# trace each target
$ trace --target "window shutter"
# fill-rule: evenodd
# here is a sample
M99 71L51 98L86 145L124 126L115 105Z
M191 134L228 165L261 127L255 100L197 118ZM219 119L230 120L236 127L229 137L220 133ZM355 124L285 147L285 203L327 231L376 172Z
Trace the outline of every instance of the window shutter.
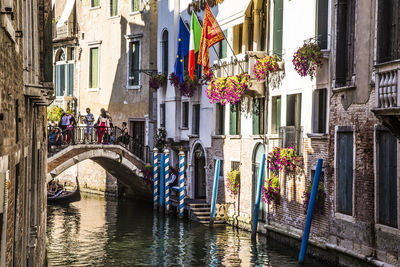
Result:
M326 131L326 119L327 99L327 89L325 88L323 89L318 90L319 92L318 115L319 113L318 124L318 129L319 133L325 133Z
M56 96L61 96L61 83L60 85L61 80L60 80L61 78L60 73L61 75L60 70L60 65L56 65L56 79L55 77L56 81Z
M338 195L337 208L338 212L352 216L352 203L353 175L353 132L338 132L337 161L337 189Z
M328 0L318 0L317 3L317 18L318 18L317 22L317 26L318 42L321 49L327 49L327 45L328 27Z
M74 64L67 64L68 68L68 88L67 93L69 96L73 96L74 94Z
M278 97L276 101L276 109L277 107L276 116L276 133L279 133L280 128L281 124L281 97Z
M236 104L231 104L230 107L230 134L232 135L236 135L237 133L237 108Z
M282 57L282 45L283 25L283 0L274 0L274 15L273 24L274 22L273 29L273 53L281 57Z
M260 134L260 99L258 98L254 98L253 101L252 113L253 127L253 134Z
M227 42L225 39L221 41L219 47L219 58L222 59L227 57ZM227 30L224 30L223 32L226 37L227 35Z
M65 64L63 64L59 65L60 69L59 67L60 78L59 81L60 89L59 91L60 95L58 96L63 96L64 94L66 82L66 75Z
M130 71L131 75L130 75L133 80L132 79L128 80L130 81L130 85L139 85L139 59L140 47L139 42L133 42L131 48L132 46L132 49L131 54L132 52L131 59L131 69Z
M91 48L91 53L90 72L90 82L89 87L92 88L98 88L98 81L99 75L98 70L99 72L98 59L98 48Z
M398 223L397 220L397 142L395 137L386 131L380 131L378 135L378 142L379 146L378 151L378 173L379 177L378 186L378 199L379 223L397 228Z
M132 5L133 11L132 9L133 13L135 11L139 11L140 7L140 0L132 0L133 2L132 1Z
M296 128L299 128L301 125L301 93L300 94L296 94L295 103L295 124Z

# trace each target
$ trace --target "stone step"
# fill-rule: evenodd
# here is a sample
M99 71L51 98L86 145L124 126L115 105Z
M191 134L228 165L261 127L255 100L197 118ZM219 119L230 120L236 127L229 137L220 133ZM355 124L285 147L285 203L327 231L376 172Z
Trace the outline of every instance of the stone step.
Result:
M206 203L191 203L187 205L190 205L188 206L192 208L193 207L210 207L210 205Z
M190 210L193 212L207 212L208 211L209 213L210 209L211 208L205 208L207 207L203 208L191 208Z
M210 215L210 211L193 211L191 212L195 215L201 215L199 216L204 215L208 215L209 216Z

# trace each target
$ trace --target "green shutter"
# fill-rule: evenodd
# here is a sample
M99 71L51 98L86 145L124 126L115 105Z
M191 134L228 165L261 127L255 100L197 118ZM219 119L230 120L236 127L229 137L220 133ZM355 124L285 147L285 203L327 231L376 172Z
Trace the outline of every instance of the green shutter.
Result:
M131 52L130 61L131 59L130 66L130 74L129 85L139 85L139 73L140 65L139 67L140 61L139 63L140 47L139 42L132 42L130 46L131 48Z
M274 133L279 133L280 128L281 124L281 97L277 97L276 102L276 132Z
M273 53L281 57L282 57L282 45L283 25L283 0L274 0L274 6L273 33Z
M99 48L91 48L90 53L90 78L89 87L92 88L98 88L99 69L98 58L99 54L98 53Z
M68 76L68 86L67 95L72 96L73 96L74 92L74 64L67 64L68 70L67 68Z
M219 55L220 59L226 58L227 56L227 42L226 40L222 40L220 43L219 50ZM227 35L227 30L225 30L224 29L223 33L226 37Z
M91 0L91 1L92 6L90 7L96 7L100 6L100 0Z
M296 107L295 120L295 125L296 127L300 127L301 125L301 92L300 94L296 94L296 105L295 109Z
M139 11L140 7L140 0L132 0L132 12L137 11Z
M111 2L111 10L110 14L111 12L110 16L117 16L118 14L118 0L110 0Z
M60 76L59 83L60 87L59 91L60 95L58 96L63 96L64 94L66 82L65 64L62 64L58 66L60 67L59 70Z
M230 134L232 135L236 135L237 133L237 114L238 114L237 110L237 106L236 104L232 105L231 103L230 108Z
M260 103L260 99L258 98L254 98L253 101L252 113L253 127L253 134L260 134L260 110L261 106Z
M56 78L55 76L56 82L56 96L61 96L60 87L60 65L56 65Z

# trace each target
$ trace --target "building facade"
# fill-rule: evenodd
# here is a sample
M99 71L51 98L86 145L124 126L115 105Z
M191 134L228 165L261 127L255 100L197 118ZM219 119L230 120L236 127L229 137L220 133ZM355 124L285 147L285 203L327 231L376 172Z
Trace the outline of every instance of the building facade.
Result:
M140 146L143 159L149 158L151 149L145 149L153 146L154 126L157 120L155 109L156 95L149 86L149 79L151 74L157 71L156 37L157 25L157 1L123 0L92 1L86 2L71 0L57 0L55 4L54 23L53 55L56 104L66 110L70 109L79 117L86 114L86 108L90 108L96 119L100 114L101 107L110 113L113 125L122 128L122 122L127 122L130 134ZM94 173L102 173L89 178L97 180L92 184L88 182L88 187L98 190L98 184L115 183L115 179L103 169L89 160L79 164L78 168L74 167L69 171L80 176L88 177L82 170L92 169ZM69 174L66 173L57 178L67 182ZM80 124L84 125L82 120L78 120Z
M0 225L1 233L0 266L44 266L46 257L46 193L46 182L45 178L47 151L46 127L47 123L46 106L50 104L53 98L52 67L51 61L52 47L52 37L51 26L52 22L51 5L48 1L0 1L0 47L0 81L1 85L0 94Z

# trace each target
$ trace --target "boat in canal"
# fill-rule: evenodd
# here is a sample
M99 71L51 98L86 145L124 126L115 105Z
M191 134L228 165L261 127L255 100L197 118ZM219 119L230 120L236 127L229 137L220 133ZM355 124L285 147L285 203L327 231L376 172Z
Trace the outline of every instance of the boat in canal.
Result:
M50 204L66 204L79 201L81 200L81 197L79 183L77 178L76 176L76 180L77 188L73 191L68 191L60 190L56 193L55 194L50 192L48 192L47 203Z

